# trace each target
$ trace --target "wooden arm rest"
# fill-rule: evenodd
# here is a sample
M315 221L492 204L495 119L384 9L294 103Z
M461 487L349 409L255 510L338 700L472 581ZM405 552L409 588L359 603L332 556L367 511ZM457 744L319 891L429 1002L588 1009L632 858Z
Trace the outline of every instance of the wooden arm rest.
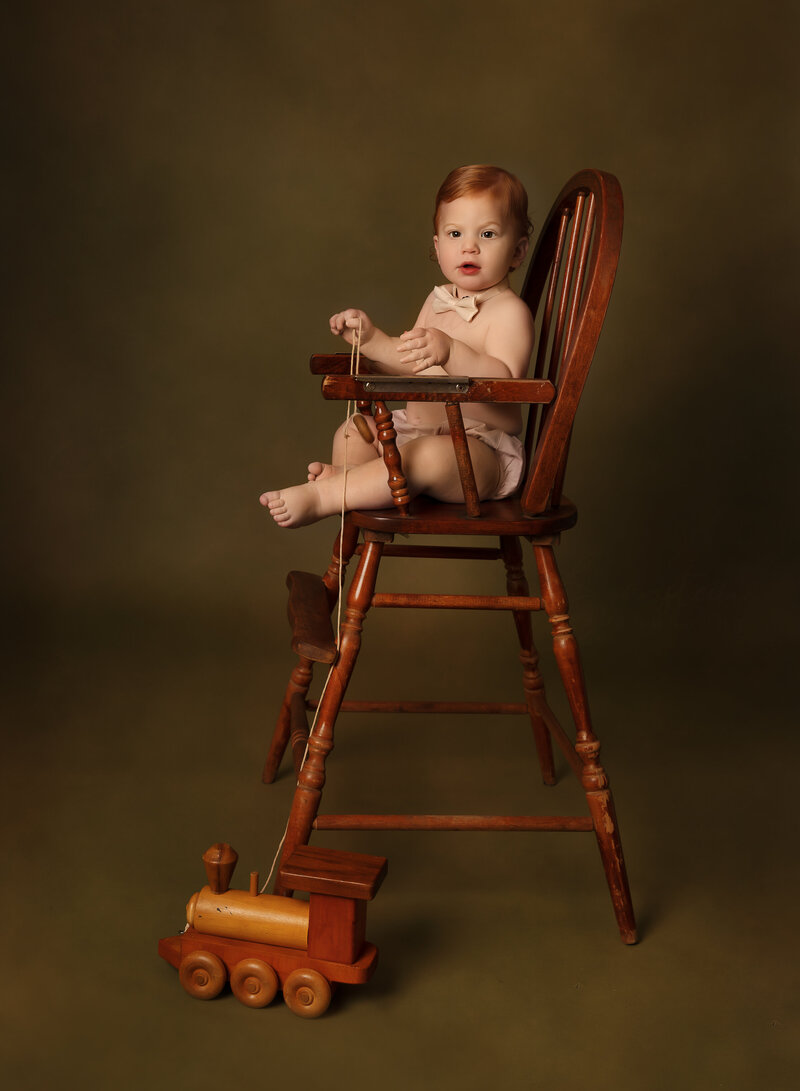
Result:
M423 382L412 377L401 376L393 377L383 376L375 377L375 390L369 390L371 377L367 375L350 376L348 359L347 373L327 374L322 383L323 398L334 400L362 400L374 398L393 401L475 402L548 404L555 398L555 389L551 382L542 379L478 378L438 377L439 383L432 377Z
M349 374L351 367L351 353L324 354L313 354L310 359L310 372L315 375L342 374ZM359 374L372 374L372 363L362 357L359 362Z

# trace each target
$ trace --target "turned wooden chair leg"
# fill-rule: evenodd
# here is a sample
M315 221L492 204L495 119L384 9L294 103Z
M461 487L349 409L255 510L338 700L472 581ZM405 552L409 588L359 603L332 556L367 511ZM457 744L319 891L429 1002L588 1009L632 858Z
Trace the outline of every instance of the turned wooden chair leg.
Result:
M554 653L576 727L576 750L582 761L581 780L591 815L622 941L631 945L637 941L636 926L619 831L611 792L607 776L599 760L600 743L592 728L577 641L569 623L568 603L551 545L534 545L544 604L552 629Z
M356 549L360 532L347 515L343 526L335 541L330 562L327 570L322 579L327 591L331 610L335 607L339 596L339 587L343 585L348 565Z
M273 783L284 754L291 734L291 704L295 695L300 694L305 698L312 682L314 663L311 659L299 655L298 661L291 673L272 738L262 774L263 783ZM358 529L347 520L334 545L331 560L327 570L322 579L326 589L331 610L335 608L338 598L340 585L343 581L348 564L355 550L358 539Z
M290 738L291 726L291 703L295 694L301 694L305 699L313 677L313 661L299 655L297 663L291 672L283 702L279 713L262 774L263 783L273 783Z
M551 737L545 722L538 711L542 704L546 704L543 680L538 669L539 656L533 641L531 617L529 611L512 611L521 649L520 660L523 666L523 685L543 780L546 785L555 785L556 780ZM529 596L529 585L524 572L520 541L517 536L504 536L499 539L506 571L507 594L515 596Z
M325 762L334 745L334 725L360 649L363 620L371 603L383 548L383 541L371 540L367 540L357 569L350 587L342 622L338 657L331 670L331 674L320 703L315 727L308 740L308 753L304 764L299 772L282 851L282 861L288 859L295 848L308 842L318 810L325 781ZM290 893L277 882L274 893L281 894Z

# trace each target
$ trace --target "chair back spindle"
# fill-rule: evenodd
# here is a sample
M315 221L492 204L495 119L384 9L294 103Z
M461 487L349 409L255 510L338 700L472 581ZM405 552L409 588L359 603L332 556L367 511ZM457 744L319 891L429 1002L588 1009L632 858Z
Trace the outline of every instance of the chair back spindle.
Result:
M534 316L538 329L533 376L550 380L556 388L556 397L548 406L531 406L525 438L528 472L520 493L524 515L534 515L559 505L574 417L598 340L614 280L621 241L623 210L621 189L615 176L595 170L585 170L574 176L561 192L544 226L532 258L521 294Z

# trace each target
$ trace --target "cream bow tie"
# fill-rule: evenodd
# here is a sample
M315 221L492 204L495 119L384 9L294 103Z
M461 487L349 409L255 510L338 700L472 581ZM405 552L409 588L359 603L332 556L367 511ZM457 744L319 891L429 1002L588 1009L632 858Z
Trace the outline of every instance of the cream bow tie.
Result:
M436 286L433 290L432 308L435 313L441 313L451 309L468 323L478 312L480 304L508 289L508 281L506 277L500 283L474 295L459 297L455 296L448 286Z
M433 312L440 313L450 310L455 311L464 321L469 322L478 312L479 297L473 296L455 297L445 286L436 286L433 290L434 297L432 302Z

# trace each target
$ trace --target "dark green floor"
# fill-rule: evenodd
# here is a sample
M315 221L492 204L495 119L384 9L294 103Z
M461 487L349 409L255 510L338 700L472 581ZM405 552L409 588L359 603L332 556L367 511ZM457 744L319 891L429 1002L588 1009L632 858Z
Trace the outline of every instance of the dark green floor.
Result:
M602 655L589 656L595 718L613 781L642 937L635 949L620 944L592 835L318 834L318 843L388 855L390 874L370 910L367 934L380 946L381 964L371 984L339 991L323 1020L302 1022L277 1001L265 1011L246 1010L229 993L209 1004L190 999L156 951L157 939L182 927L184 902L204 881L200 855L214 840L230 840L240 853L239 886L252 868L267 870L287 811L292 782L286 769L273 787L260 785L259 772L273 713L289 662L283 618L266 631L246 618L137 617L124 613L70 620L41 617L14 672L4 773L6 919L3 1068L14 1091L78 1084L86 1089L216 1088L230 1081L326 1088L538 1088L545 1090L793 1089L798 1073L797 865L789 798L797 756L792 722L773 709L746 705L714 683L634 685ZM478 810L531 810L549 796L553 810L568 811L577 795L565 767L557 789L538 787L530 737L523 720L351 718L343 723L329 767L329 806ZM496 641L469 660L462 690L488 696L517 687L514 656L502 667ZM361 695L388 688L398 664L369 651L362 657ZM452 631L425 630L442 648ZM384 621L369 622L377 641Z

